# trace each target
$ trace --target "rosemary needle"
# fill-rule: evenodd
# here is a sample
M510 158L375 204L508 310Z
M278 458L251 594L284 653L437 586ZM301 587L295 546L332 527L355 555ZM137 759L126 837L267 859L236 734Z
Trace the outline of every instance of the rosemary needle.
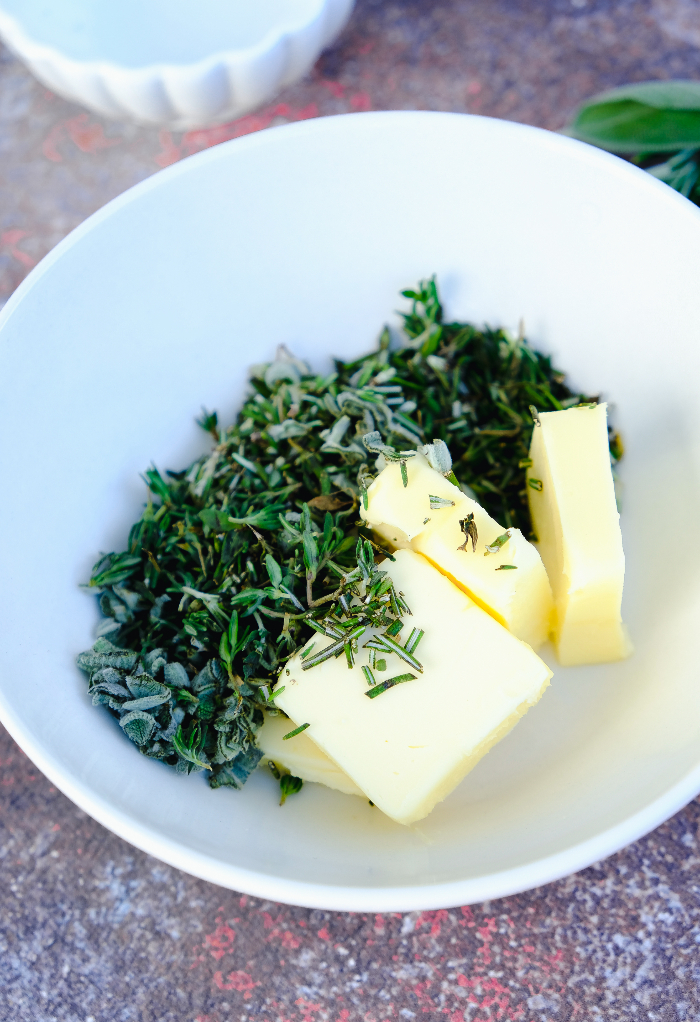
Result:
M288 733L283 736L283 740L287 740L292 738L298 735L308 728L310 727L310 723L305 723Z

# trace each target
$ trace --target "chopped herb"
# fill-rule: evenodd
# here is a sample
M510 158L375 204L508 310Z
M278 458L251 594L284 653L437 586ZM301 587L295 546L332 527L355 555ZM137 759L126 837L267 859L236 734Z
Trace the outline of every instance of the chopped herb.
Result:
M409 654L413 654L425 634L423 629L413 628L405 644L405 649Z
M529 487L536 491L541 492L543 489L543 484L541 480L536 478L529 478L528 483Z
M538 410L535 405L531 404L529 406L529 411L535 426L537 427L541 426L541 421L539 415Z
M299 792L303 785L302 779L292 775L289 770L269 759L267 765L274 777L280 784L280 805L284 804L288 796Z
M315 648L316 643L312 643L309 647L301 651L300 655L301 659L305 659L311 652Z
M497 571L508 570L516 570L518 565L507 564L503 564L494 569Z
M423 668L419 661L404 647L397 642L386 632L381 635L375 635L365 644L365 648L369 647L385 653L394 653L415 669L422 673Z
M438 496L429 495L430 507L431 510L435 510L455 506L455 502L451 500L445 499Z
M478 533L476 524L474 518L474 513L470 513L467 517L459 521L461 531L465 536L465 542L456 549L466 551L470 538L472 543L472 551L475 552L478 539Z
M292 738L298 735L311 726L308 722L303 724L292 731L283 736L283 740L287 740Z
M509 529L504 533L499 536L490 544L485 547L484 556L488 556L490 554L498 552L510 539L513 531Z
M491 516L532 536L525 482L531 430L529 403L551 411L593 399L570 391L549 359L505 332L445 320L434 279L408 292L402 345L391 351L389 331L383 330L376 350L353 362L337 361L332 373L321 377L281 346L273 362L253 367L248 393L232 426L224 428L215 412L204 411L199 421L212 440L212 450L181 471L146 470L147 500L121 551L106 553L95 564L89 581L103 612L97 643L78 658L94 703L105 706L143 755L161 760L181 772L204 772L211 786L241 787L262 756L255 738L274 699L274 685L292 656L305 647L315 631L331 639L338 656L354 656L360 627L386 628L410 612L403 595L396 592L374 556L392 556L361 537L356 522L361 501L366 509L378 454L400 465L405 485L409 462L419 449L435 469L478 500ZM611 432L611 457L622 456L621 440ZM317 644L306 654L304 668L319 655ZM383 658L372 669L387 669Z
M291 774L284 774L280 779L280 789L281 795L279 805L283 806L288 796L299 792L303 785L302 779Z
M530 457L526 457L519 460L518 465L519 468L527 468L532 466L533 461Z
M376 684L376 680L370 667L368 666L363 666L362 670L364 674L368 685L373 686Z
M424 519L423 524L424 525L431 521L431 518L428 517Z
M415 680L415 675L407 673L386 680L378 683L373 687L365 691L365 695L370 698L374 698L391 688L397 685L411 680Z

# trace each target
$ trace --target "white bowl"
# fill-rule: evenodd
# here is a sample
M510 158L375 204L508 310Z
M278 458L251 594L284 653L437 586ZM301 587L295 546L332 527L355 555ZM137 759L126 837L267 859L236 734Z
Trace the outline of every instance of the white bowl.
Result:
M348 20L355 0L216 0L119 0L118 4L91 0L0 0L0 36L40 80L52 90L103 115L181 129L202 126L235 118L260 106L308 72L323 48L331 43Z
M0 318L0 427L2 631L0 654L0 716L16 740L56 785L95 818L142 849L197 876L263 897L312 906L370 911L434 908L507 895L576 871L642 835L680 808L700 791L700 696L696 644L700 626L700 547L693 528L700 500L700 211L645 173L584 144L534 128L476 117L431 113L382 113L323 119L259 133L203 152L145 181L94 215L43 260L7 304ZM271 357L279 341L316 364L368 351L404 287L436 271L449 316L515 327L522 315L534 344L553 354L578 387L610 397L627 445L623 526L628 568L624 612L637 649L623 664L583 669L557 669L547 696L426 820L408 829L394 824L364 802L311 784L279 809L272 778L260 770L241 792L210 789L139 755L110 717L91 705L73 658L91 644L98 615L94 601L80 589L99 550L121 549L145 497L139 473L151 463L178 469L207 445L194 423L202 405L233 417L245 383L247 364Z

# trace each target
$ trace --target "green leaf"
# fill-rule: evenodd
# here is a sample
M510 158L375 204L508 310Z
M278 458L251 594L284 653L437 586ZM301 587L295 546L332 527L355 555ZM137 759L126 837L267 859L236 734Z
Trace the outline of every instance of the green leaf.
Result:
M303 785L302 779L290 774L283 774L280 778L280 789L281 795L279 804L283 805L288 797L293 794L298 793L301 789Z
M270 580L274 589L279 589L282 582L282 571L279 565L273 556L268 553L265 558L265 563Z
M156 720L149 714L140 710L134 710L122 717L119 723L129 738L136 744L140 746L144 746L152 736L157 726Z
M621 87L595 96L581 107L565 130L571 136L617 153L652 152L673 151L700 146L700 82L688 81L650 82Z
M247 751L241 753L231 762L216 769L209 778L209 783L212 788L226 786L241 789L252 772L258 765L263 755L262 751L254 746L250 746Z
M190 689L190 681L188 673L182 664L175 662L167 663L164 669L164 676L168 685L179 689L181 688Z

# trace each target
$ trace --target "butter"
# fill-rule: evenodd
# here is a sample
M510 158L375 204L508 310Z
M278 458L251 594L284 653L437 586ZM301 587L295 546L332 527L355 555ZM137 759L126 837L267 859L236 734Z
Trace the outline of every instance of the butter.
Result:
M528 497L539 550L552 586L555 604L553 637L559 661L564 665L591 664L619 660L630 654L631 646L620 615L625 563L609 455L606 403L592 407L583 407L539 414L541 426L534 427L530 453L533 465L528 469Z
M426 632L415 653L424 669L421 675L393 654L386 656L387 671L374 673L377 681L412 672L417 676L370 699L361 666L370 660L362 645L372 633L363 635L355 669L349 670L344 658L332 659L304 672L299 654L290 661L280 680L286 689L275 700L297 726L310 724L300 737L287 740L290 745L303 737L312 740L384 813L399 823L408 824L425 817L542 696L552 673L534 653L485 612L419 554L409 550L399 550L395 561L382 564L411 607L401 634L404 640L414 626ZM333 640L315 636L315 652Z
M364 795L355 783L304 733L285 741L284 736L294 729L295 725L286 717L266 714L264 724L256 736L258 745L264 753L263 766L269 758L306 782L317 782L347 794Z
M546 640L550 629L553 606L552 592L543 563L535 547L516 529L508 530L509 539L495 551L489 552L485 549L506 531L475 501L464 496L455 508L434 512L430 523L412 543L412 548L427 558L477 603L517 637L537 650ZM465 539L459 522L473 513L478 534L477 549L473 550L471 541L462 549Z
M399 464L389 464L367 489L368 509L361 509L361 515L373 529L394 547L404 548L408 546L428 558L433 565L518 638L538 649L547 638L550 629L553 604L551 588L540 556L535 547L516 529L509 530L509 540L494 553L488 553L485 548L506 532L477 502L467 497L430 465L424 456L419 454L407 461L408 487L403 487ZM472 549L471 540L463 550L465 538L458 523L473 513L478 535L476 550ZM430 496L453 502L454 506L431 508Z
M399 463L391 462L383 469L369 487L367 493L367 509L361 504L360 515L371 527L394 548L405 548L426 528L426 521L433 513L430 509L429 494L455 503L464 497L462 491L433 468L423 454L419 453L405 461L409 485L404 487Z

